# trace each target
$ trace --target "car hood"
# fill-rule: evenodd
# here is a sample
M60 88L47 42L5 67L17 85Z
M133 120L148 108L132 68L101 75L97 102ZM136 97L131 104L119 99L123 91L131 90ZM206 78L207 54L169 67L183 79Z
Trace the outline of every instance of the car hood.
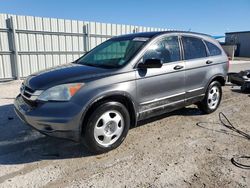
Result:
M70 63L68 64L59 66L49 69L35 73L27 77L25 81L24 80L24 84L33 90L43 90L47 89L56 85L63 84L67 83L82 82L89 79L92 79L113 74L116 72L114 69L107 69L96 67L87 66L79 64L74 63Z

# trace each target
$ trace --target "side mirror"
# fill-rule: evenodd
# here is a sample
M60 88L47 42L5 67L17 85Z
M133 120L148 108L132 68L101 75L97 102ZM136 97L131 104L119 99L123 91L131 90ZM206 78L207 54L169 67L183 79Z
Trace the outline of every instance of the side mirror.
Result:
M138 64L138 68L144 69L151 68L161 68L162 66L162 61L159 59L146 59L143 64L142 62Z

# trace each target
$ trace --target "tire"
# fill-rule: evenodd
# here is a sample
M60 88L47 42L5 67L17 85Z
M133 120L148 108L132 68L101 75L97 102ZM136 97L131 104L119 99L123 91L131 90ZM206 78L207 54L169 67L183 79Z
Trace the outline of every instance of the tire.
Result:
M243 92L243 93L247 91L247 85L244 83L241 87L241 92Z
M212 112L216 111L220 104L222 96L222 91L221 84L217 81L212 81L214 82L210 83L207 89L205 96L203 100L197 104L198 107L203 113L208 114L212 113Z
M118 147L123 141L127 135L130 125L130 116L128 111L126 107L122 104L118 102L106 102L101 104L93 112L88 119L87 123L83 130L82 139L84 144L91 153L98 154L104 153L114 149Z

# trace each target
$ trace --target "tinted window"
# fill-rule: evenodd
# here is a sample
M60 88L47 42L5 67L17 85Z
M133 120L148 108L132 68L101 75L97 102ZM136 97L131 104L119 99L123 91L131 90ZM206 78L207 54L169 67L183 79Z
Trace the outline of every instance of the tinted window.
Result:
M160 59L165 63L177 61L181 60L180 59L180 50L177 36L173 36L175 37L168 37L150 46L148 50L143 57L144 62L147 59Z
M206 48L202 40L197 38L189 37L182 37L183 44L184 50L184 56L186 60L199 58L206 57L207 55Z
M221 50L215 45L207 41L205 42L209 51L210 56L214 56L219 55L221 54Z

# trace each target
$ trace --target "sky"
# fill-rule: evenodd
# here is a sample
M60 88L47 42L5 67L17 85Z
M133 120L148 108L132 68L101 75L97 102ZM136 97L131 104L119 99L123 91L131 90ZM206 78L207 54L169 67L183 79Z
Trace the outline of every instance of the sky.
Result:
M224 35L225 32L240 31L250 30L250 0L124 0L122 1L116 0L44 0L0 0L0 13L6 13L22 15L49 17L57 18L83 20L84 21L92 21L110 23L125 24L145 26L156 27L171 29L200 32L212 35Z

